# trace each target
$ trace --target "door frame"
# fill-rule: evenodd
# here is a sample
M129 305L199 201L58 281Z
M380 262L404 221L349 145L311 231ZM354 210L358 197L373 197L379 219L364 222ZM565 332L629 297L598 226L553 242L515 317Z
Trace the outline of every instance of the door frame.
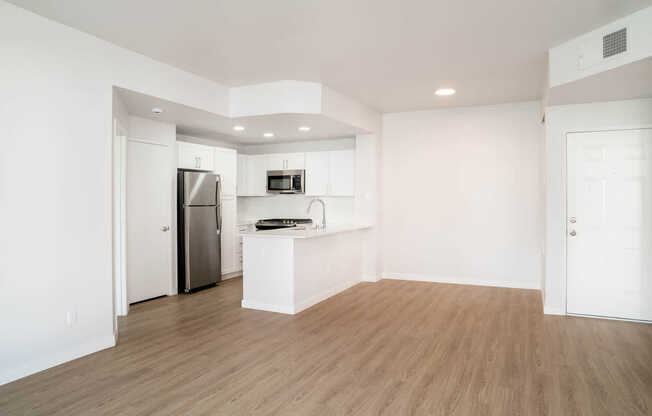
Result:
M172 170L176 171L176 156L175 147L163 142L130 137L127 131L122 125L119 120L114 118L112 177L113 181L112 197L113 221L113 232L114 308L114 318L117 322L117 316L128 316L129 306L127 291L127 243L126 239L127 233L126 187L127 175L127 152L129 142L136 142L144 144L160 146L169 149L169 154L171 166L168 182L171 187L170 193L171 197L168 214L170 230L168 234L168 253L170 260L170 278L167 295L172 296L177 294L176 253L175 249L176 243L176 201L176 177ZM117 135L118 130L123 135Z
M607 317L577 314L568 313L567 298L568 300L568 287L567 283L568 273L568 246L567 242L568 238L568 170L569 163L568 156L568 134L585 133L610 132L634 130L643 130L652 129L652 124L644 124L624 127L620 126L598 129L591 129L569 130L563 133L563 158L564 162L562 166L563 189L562 193L563 201L563 220L564 224L563 231L564 237L562 240L563 266L561 279L562 289L562 304L564 309L560 311L561 315L576 316L582 316L603 319L638 322L650 323L650 321L643 321L621 318Z
M118 119L114 118L113 122L114 126L113 133L112 149L113 157L112 188L113 246L114 307L115 320L119 316L127 316L129 309L127 298L127 285L126 252L127 248L126 237L126 164L127 132Z

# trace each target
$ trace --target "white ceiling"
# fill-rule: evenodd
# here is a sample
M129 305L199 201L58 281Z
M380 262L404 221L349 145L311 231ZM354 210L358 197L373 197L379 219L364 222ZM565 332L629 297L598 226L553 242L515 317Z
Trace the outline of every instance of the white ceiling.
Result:
M119 45L204 77L230 85L240 85L286 79L321 82L382 112L404 111L449 106L474 105L535 99L540 97L545 75L547 49L571 38L652 4L652 0L330 0L211 0L182 2L177 0L9 0L16 4ZM434 97L433 90L443 86L456 88L458 92L454 97Z
M277 114L271 115L230 118L136 92L116 87L119 96L125 105L129 114L154 120L176 124L178 134L215 139L240 144L264 144L332 138L350 137L367 132L324 116L320 114ZM241 132L235 132L232 127L236 125L242 125L246 129ZM297 129L301 126L308 126L312 129L308 132L302 132ZM266 138L262 136L266 132L274 132L274 138ZM153 108L160 108L164 112L157 115L151 112Z

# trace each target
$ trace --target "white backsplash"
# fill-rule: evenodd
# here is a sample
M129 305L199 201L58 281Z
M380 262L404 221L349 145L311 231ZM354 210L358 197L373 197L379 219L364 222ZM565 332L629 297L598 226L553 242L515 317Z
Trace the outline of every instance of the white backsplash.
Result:
M321 204L314 204L309 215L306 211L312 197L301 195L272 195L274 196L256 197L238 197L238 221L249 220L256 220L266 218L312 218L315 223L321 222L322 215ZM321 197L326 205L326 212L327 224L348 224L353 223L354 217L354 197Z

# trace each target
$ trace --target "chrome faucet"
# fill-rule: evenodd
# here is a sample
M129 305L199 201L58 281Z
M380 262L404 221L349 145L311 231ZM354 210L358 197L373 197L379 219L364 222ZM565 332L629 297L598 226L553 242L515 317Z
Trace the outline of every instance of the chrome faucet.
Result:
M312 206L314 202L320 202L322 206L322 220L321 224L316 226L317 229L325 229L326 225L326 209L325 204L323 200L319 198L315 198L313 199L312 199L307 209L307 214L309 214Z

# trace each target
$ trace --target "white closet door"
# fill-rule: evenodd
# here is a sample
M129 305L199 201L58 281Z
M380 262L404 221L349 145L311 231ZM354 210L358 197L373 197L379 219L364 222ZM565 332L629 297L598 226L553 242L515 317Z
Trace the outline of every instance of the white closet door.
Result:
M652 321L651 243L652 239L652 186L650 174L650 166L652 162L652 129L567 134L568 185L567 190L567 309L569 313Z
M169 147L129 140L127 150L126 190L127 242L127 296L129 304L167 294L171 281L171 187L172 182L170 166L171 160Z

